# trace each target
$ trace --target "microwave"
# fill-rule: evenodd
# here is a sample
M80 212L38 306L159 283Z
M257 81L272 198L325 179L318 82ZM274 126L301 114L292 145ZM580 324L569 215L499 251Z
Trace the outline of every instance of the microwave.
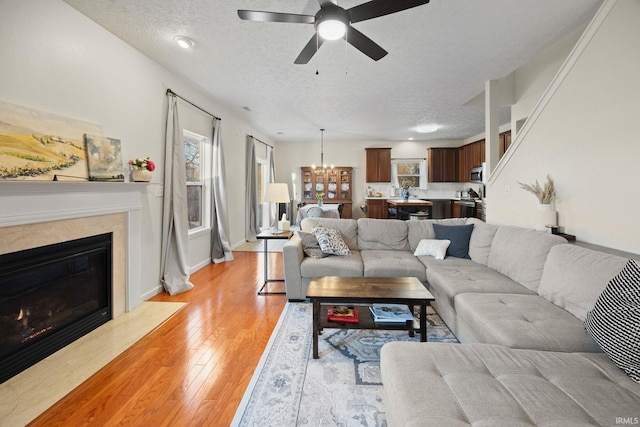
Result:
M486 165L483 163L481 167L476 167L471 169L470 176L470 182L473 183L477 183L481 184L485 183L486 176L485 175L486 169Z

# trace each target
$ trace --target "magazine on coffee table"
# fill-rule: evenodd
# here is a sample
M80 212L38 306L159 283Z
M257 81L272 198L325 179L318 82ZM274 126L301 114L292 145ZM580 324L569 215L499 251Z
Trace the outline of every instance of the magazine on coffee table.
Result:
M397 304L373 304L370 308L374 321L381 323L406 323L407 320L413 320L414 317L407 305Z

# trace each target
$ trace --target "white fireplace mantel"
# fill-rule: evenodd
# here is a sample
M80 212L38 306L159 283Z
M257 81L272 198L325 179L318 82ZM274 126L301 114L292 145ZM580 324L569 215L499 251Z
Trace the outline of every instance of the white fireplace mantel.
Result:
M141 275L141 193L146 190L148 184L144 183L82 182L59 181L0 181L0 228L46 222L120 213L126 213L126 295L125 310L130 311L141 303L140 287Z

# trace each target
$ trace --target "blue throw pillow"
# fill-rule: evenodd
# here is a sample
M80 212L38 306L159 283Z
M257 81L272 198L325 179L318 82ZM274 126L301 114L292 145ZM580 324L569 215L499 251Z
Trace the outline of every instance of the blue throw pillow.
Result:
M447 251L448 256L470 259L468 252L469 250L469 242L471 234L473 230L474 224L470 224L461 226L456 226L433 224L433 229L437 240L450 240L450 244Z

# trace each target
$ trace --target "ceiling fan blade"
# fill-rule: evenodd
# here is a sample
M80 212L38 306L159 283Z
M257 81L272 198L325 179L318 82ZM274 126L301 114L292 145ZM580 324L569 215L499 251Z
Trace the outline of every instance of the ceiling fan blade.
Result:
M398 12L422 5L429 3L430 0L373 0L368 2L351 8L347 10L350 17L350 22L353 23L362 21Z
M330 4L337 5L337 0L318 0L319 3L321 7L323 7L327 4Z
M353 46L372 59L377 61L387 55L388 52L381 47L372 40L351 26L348 26L346 36L346 40Z
M296 23L313 24L315 21L315 17L310 15L306 15L283 13L261 11L245 10L238 10L238 16L244 20L264 22L275 22Z
M296 64L307 64L313 56L323 43L324 40L315 33L314 35L305 46L299 55L294 62Z

